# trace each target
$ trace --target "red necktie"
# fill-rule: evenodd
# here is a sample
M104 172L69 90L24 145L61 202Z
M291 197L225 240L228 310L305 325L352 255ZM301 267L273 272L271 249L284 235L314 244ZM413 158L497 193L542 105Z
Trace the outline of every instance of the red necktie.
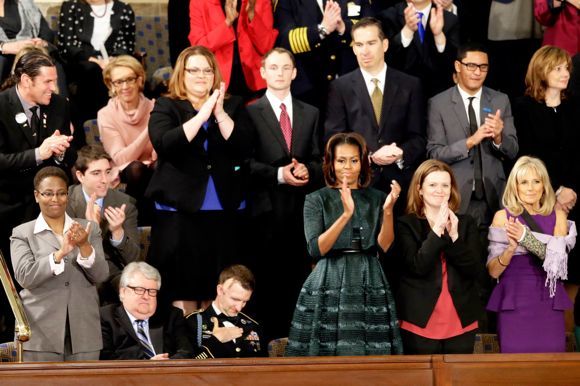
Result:
M281 110L280 119L280 126L287 145L289 152L291 149L292 128L290 118L287 112L286 107L284 103L283 102L280 106Z

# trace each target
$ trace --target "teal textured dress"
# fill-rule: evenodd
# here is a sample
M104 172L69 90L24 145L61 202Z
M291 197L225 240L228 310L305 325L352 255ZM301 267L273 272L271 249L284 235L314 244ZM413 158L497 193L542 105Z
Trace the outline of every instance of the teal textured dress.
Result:
M318 248L318 237L334 223L344 211L339 190L325 187L308 195L305 200L304 213L305 234L311 256L320 259L301 289L292 321L286 352L286 356L364 355L402 354L402 346L393 297L377 256L377 240L382 220L382 207L386 196L383 192L370 188L351 190L355 206L355 212L330 251L322 257ZM353 253L353 249L361 251Z

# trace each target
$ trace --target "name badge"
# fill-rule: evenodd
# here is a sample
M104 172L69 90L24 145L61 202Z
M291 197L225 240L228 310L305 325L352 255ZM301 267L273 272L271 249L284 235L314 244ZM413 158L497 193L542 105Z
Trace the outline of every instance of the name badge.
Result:
M348 16L351 17L355 17L360 16L360 14L361 6L354 3L355 2L350 2L348 3L347 4L347 8Z

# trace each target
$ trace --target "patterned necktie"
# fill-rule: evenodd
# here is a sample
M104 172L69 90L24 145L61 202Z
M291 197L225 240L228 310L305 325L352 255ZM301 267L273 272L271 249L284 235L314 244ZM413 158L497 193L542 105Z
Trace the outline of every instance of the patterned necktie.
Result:
M32 115L30 121L30 125L32 133L34 140L37 145L40 139L40 128L41 124L40 119L37 114L38 106L34 106L29 109L31 111Z
M421 12L417 12L418 20L419 18L418 25L418 30L420 42L422 43L424 42L425 34L425 29L422 22L422 17L425 15Z
M145 332L144 325L144 321L142 320L136 320L137 328L137 335L144 351L146 359L148 359L152 358L155 354L153 349Z
M481 145L479 144L473 147L474 157L474 188L475 197L479 200L483 199L484 195L484 192L482 176L482 168ZM478 130L478 125L477 120L473 106L473 101L476 97L469 97L468 115L470 124L469 125L471 136Z
M377 78L372 78L370 82L374 83L375 87L371 95L371 100L377 123L380 124L382 108L383 96L383 92L382 94L381 90L378 85L379 81Z
M287 111L284 103L281 103L280 108L281 108L280 121L280 126L286 143L289 151L291 151L291 147L292 129L290 118Z

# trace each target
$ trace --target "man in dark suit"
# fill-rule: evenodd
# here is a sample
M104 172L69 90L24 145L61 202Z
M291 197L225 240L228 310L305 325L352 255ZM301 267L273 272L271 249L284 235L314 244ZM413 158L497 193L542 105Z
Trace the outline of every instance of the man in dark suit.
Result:
M382 12L379 17L383 24L384 31L390 43L390 47L387 57L387 62L394 67L408 74L419 77L422 81L426 96L430 97L452 85L452 65L459 43L459 28L458 17L441 6L437 6L430 0L414 0L407 2L402 2Z
M198 311L186 316L186 320L191 346L196 347L194 359L249 357L265 356L265 348L263 343L259 324L241 311L250 299L255 286L254 276L248 268L242 265L233 265L223 270L220 274L217 287L217 296L210 306L203 311Z
M11 80L13 86L0 93L0 169L0 233L0 247L7 261L10 261L9 238L13 228L20 224L34 219L39 212L34 200L33 178L37 171L45 166L54 165L59 166L66 170L74 163L76 153L69 148L72 138L70 131L69 109L67 100L55 93L57 86L57 73L55 64L49 56L38 52L31 52L24 55L17 61ZM0 315L12 315L7 305L0 306ZM0 334L11 339L13 332L9 325L6 335ZM5 298L3 293L0 297L3 304Z
M111 168L111 158L104 150L101 145L88 145L79 150L77 160L75 164L76 176L80 184L69 187L69 197L67 205L67 212L70 216L90 220L100 225L103 242L103 247L109 267L109 279L100 285L99 290L100 300L102 305L118 301L119 280L121 272L126 265L138 259L140 254L139 239L137 227L137 212L135 199L124 193L109 188Z
M373 18L363 18L352 28L353 49L359 64L359 69L349 73L332 82L330 89L325 127L326 140L335 133L353 131L364 136L371 154L370 159L375 170L372 186L386 192L390 191L391 180L396 180L406 189L415 167L423 158L425 145L424 130L424 99L419 79L405 74L387 66L384 60L384 53L388 50L389 43L382 31L380 22ZM401 212L398 205L396 211Z
M184 318L181 310L170 306L169 312L161 313L166 316L164 320L156 316L157 304L157 297L161 284L161 277L157 269L144 262L132 262L125 267L121 276L119 295L122 305L112 304L101 308L101 323L103 346L100 357L101 360L138 359L150 359L155 360L192 358L193 350L189 342Z
M267 339L287 336L290 322L300 288L310 269L310 260L307 255L302 213L305 195L322 185L321 159L318 137L319 110L292 97L290 87L297 74L294 58L291 52L283 48L274 48L264 56L260 72L267 84L266 94L247 109L253 122L253 155L250 160L252 199L250 209L253 216L256 237L257 258L255 269L261 285L257 295L258 316L264 323ZM277 312L273 313L270 308L275 302L278 306Z

